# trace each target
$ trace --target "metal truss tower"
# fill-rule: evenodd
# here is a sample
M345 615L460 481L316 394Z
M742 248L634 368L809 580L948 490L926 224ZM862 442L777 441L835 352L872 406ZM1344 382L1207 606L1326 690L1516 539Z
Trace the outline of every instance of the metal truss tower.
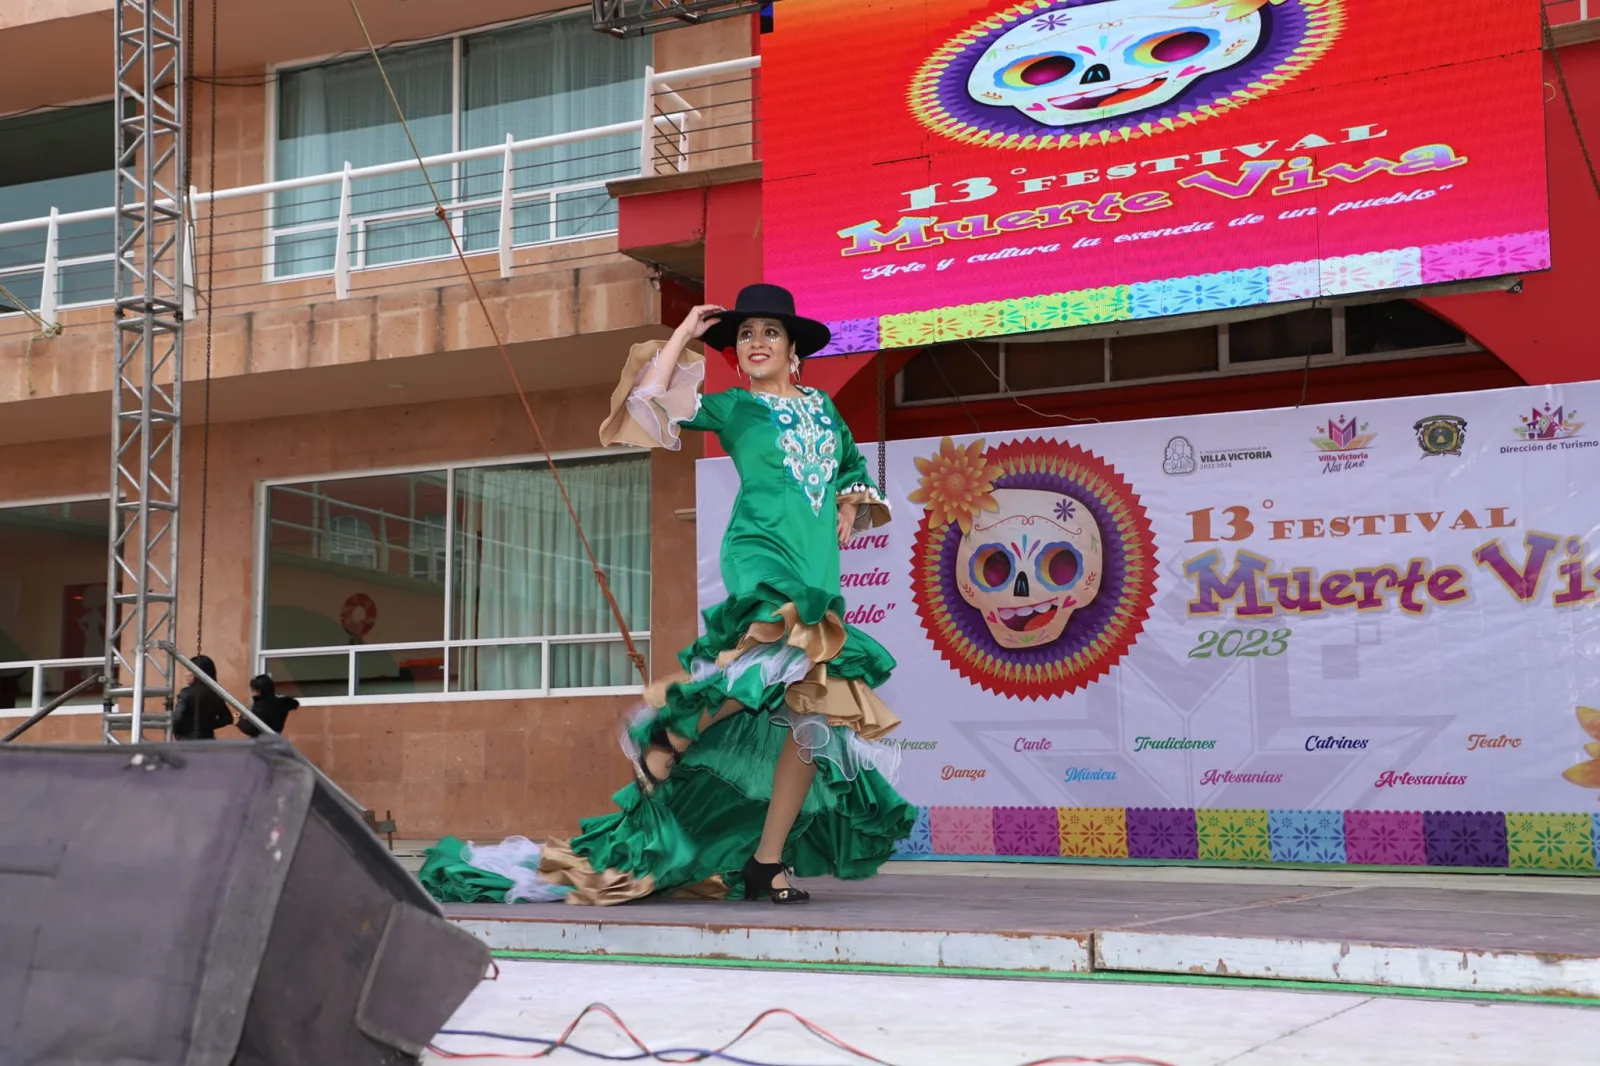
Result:
M185 177L185 0L115 0L116 63L115 370L112 386L111 503L103 732L107 744L170 738L176 666L171 649L176 643L185 241L187 212Z
M637 36L704 22L756 13L769 4L771 0L592 0L592 21L595 29L618 37Z

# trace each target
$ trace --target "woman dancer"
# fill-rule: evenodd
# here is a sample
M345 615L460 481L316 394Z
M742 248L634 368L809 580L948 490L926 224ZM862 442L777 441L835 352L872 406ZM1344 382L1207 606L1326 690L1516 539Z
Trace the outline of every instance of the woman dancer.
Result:
M876 640L842 621L847 610L840 590L840 546L857 531L889 521L889 508L829 396L799 383L802 360L829 344L828 327L795 314L792 295L775 285L744 288L733 309L696 306L667 342L635 345L600 435L603 443L678 449L682 427L716 433L738 470L741 487L722 543L721 572L729 598L704 613L706 634L679 654L685 672L648 687L647 703L623 737L637 780L614 796L619 811L583 821L579 836L538 847L520 837L483 849L448 838L429 852L422 879L436 897L447 901L565 899L573 903L604 905L667 893L804 904L810 895L792 883L791 876L870 877L911 831L915 812L889 785L898 753L878 741L899 723L873 690L888 678L894 660ZM709 349L733 348L744 387L703 396L704 358L687 347L701 337Z

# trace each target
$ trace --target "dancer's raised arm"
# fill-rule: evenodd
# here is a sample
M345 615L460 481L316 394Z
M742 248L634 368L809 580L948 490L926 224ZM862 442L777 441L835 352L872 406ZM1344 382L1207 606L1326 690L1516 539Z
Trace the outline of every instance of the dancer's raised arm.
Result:
M680 446L679 427L693 423L691 427L715 432L721 427L717 404L703 411L704 356L698 351L688 351L688 344L701 338L718 321L717 314L724 309L716 305L695 306L665 343L650 341L633 345L612 400L610 412L600 428L600 439L603 445L623 444L677 450Z
M637 384L642 388L665 389L687 346L691 341L700 339L710 327L717 323L717 313L723 310L719 305L696 305L678 326L669 340L663 346Z

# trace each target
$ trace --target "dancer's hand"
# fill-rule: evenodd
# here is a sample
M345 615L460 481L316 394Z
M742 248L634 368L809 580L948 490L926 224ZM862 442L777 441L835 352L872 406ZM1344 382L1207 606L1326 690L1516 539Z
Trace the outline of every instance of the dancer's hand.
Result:
M661 390L667 386L689 342L699 338L718 321L717 314L725 309L717 305L707 305L695 306L676 329L670 339L662 346L657 355L638 380L638 386Z
M708 329L719 321L718 314L726 309L718 305L696 305L677 328L676 334L682 337L684 342L702 337Z
M837 532L840 546L844 547L854 535L854 527L858 511L858 505L853 502L841 502L838 506L838 521Z

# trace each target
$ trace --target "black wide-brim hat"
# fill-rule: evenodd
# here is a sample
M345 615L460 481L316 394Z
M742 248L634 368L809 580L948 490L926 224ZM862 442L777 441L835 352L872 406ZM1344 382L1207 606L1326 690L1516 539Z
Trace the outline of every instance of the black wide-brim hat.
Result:
M772 284L755 284L744 287L738 294L735 306L716 315L717 323L707 330L702 339L707 347L724 351L735 346L739 326L750 318L768 318L781 321L795 345L797 354L803 358L822 350L831 343L831 330L824 323L795 314L794 296L786 289Z

